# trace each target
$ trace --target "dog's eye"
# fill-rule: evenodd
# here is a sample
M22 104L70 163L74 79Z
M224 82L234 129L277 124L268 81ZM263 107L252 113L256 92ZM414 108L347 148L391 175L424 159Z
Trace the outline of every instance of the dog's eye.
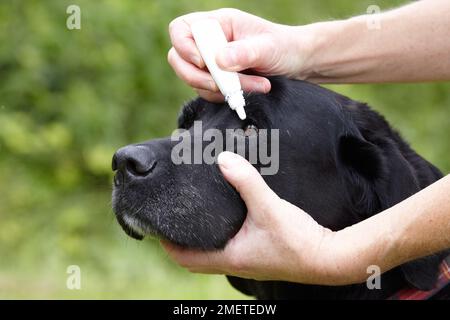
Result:
M253 136L258 134L258 129L255 125L251 124L245 126L244 131L244 135L247 136Z
M255 125L251 124L247 124L249 125L246 125L242 128L238 128L234 130L235 134L242 136L248 137L255 136L258 134L258 129Z

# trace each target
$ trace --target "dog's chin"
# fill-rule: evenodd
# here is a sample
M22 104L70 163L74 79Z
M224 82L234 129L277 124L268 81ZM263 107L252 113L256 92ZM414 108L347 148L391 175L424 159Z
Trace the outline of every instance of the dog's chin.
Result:
M117 215L118 221L125 233L132 238L137 240L141 240L148 236L153 237L157 237L157 233L153 229L152 227L146 225L146 223L132 216L124 214L126 215Z
M171 202L167 199L157 197L161 203L158 207L155 199L151 198L146 194L147 198L143 199L133 194L126 194L114 189L112 205L118 222L126 234L134 239L139 240L149 237L159 240L163 239L181 247L202 250L215 250L224 248L229 239L235 235L242 224L245 217L244 205L237 201L227 201L227 210L240 213L230 217L228 212L224 210L220 211L221 206L217 204L211 205L211 203L200 203L199 198L195 198L190 201L181 202L176 200ZM216 217L210 214L216 210ZM165 205L170 202L170 206ZM192 212L197 213L192 216ZM140 206L134 204L141 204Z

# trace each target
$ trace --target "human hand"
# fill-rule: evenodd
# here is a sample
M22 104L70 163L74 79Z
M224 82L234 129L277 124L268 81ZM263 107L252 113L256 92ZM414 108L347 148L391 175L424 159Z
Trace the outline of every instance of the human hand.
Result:
M298 27L276 24L245 12L235 9L220 9L207 12L196 12L181 16L173 20L169 26L169 33L173 47L168 51L168 61L180 78L196 90L199 95L208 100L215 102L223 101L224 99L213 79L208 72L197 48L191 32L191 25L196 21L211 18L218 20L222 27L229 43L223 50L218 53L216 60L218 66L225 70L239 72L250 69L260 75L285 75L291 77L297 76L308 57L308 39L312 38L306 34L302 37L299 33ZM268 79L262 76L239 73L240 79L243 90L249 92L261 92L266 93L270 91L270 83ZM298 50L299 38L302 38L302 50Z
M246 204L248 213L244 223L239 232L231 239L223 250L208 252L182 248L166 241L161 241L162 245L171 257L182 266L193 272L224 274L259 280L280 280L307 283L329 283L331 271L327 269L335 264L327 262L333 257L333 232L321 226L309 215L297 207L279 198L267 185L257 171L250 163L240 156L230 152L222 152L218 158L218 164L224 176L237 190Z

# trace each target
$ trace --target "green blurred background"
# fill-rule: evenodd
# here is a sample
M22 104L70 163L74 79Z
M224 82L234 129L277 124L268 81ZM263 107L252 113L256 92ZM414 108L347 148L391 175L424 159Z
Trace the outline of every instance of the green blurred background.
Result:
M127 238L115 222L110 199L112 174L109 164L114 150L123 145L169 134L175 127L176 115L182 103L194 96L193 91L176 78L166 61L166 54L170 46L167 31L168 23L177 16L188 12L226 7L236 7L281 23L302 24L327 19L342 18L364 13L369 5L376 4L385 9L404 3L404 1L291 0L275 1L234 1L204 0L162 1L22 0L1 0L0 5L0 298L239 298L244 297L230 287L223 276L192 275L173 264L153 239L140 242ZM342 85L331 88L356 99L366 101L384 114L418 152L437 165L447 174L450 169L450 89L449 83L427 84ZM82 29L69 31L66 27L66 9L72 3L81 7ZM82 290L66 289L66 267L73 264L81 267Z

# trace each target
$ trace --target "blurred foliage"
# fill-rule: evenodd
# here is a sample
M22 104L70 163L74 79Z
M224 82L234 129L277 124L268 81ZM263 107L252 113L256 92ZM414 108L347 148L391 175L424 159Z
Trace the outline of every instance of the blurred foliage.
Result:
M206 0L152 1L86 0L1 0L0 8L0 298L237 298L242 296L231 288L221 276L192 275L171 263L155 241L136 242L127 238L115 222L110 205L111 178L110 159L115 149L126 144L169 134L174 129L176 116L181 104L192 96L193 92L176 77L166 62L166 54L170 46L167 31L168 23L177 16L188 12L226 7L236 7L281 23L300 24L364 13L371 1L330 0L234 1ZM447 139L450 135L450 83L428 84L340 85L331 88L356 99L367 102L383 113L388 119L412 144L415 149L446 172L450 170L450 144ZM67 265L78 264L82 271L82 291L69 291L65 286ZM66 29L66 7L74 3L81 7L82 30ZM404 3L404 1L375 1L383 9Z

